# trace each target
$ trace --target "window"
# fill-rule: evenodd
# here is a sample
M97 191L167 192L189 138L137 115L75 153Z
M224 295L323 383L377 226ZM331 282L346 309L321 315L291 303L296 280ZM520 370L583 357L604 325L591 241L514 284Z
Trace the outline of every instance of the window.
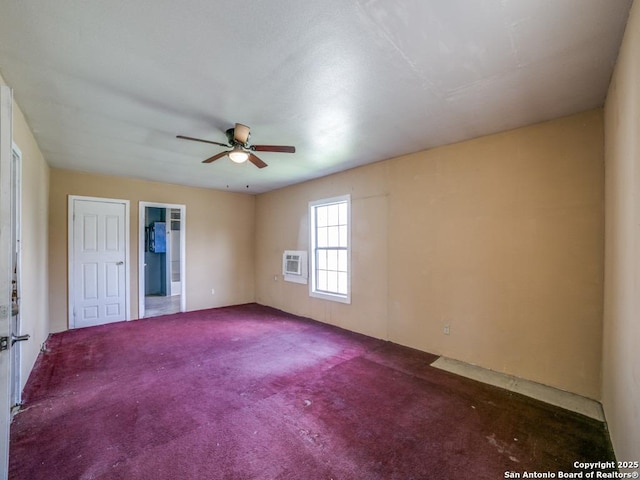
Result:
M340 197L310 202L309 207L311 247L311 270L310 295L314 297L322 298L350 304L350 195Z

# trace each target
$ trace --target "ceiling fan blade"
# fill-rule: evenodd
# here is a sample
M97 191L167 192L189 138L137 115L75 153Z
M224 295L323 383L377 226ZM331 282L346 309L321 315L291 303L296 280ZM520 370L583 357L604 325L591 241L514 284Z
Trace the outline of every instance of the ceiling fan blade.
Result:
M220 153L219 153L203 161L202 163L210 163L230 153L230 151L225 151Z
M201 139L197 138L180 135L177 135L176 138L183 139L205 143L217 145L225 147L229 147L229 145L218 142Z
M255 155L253 153L249 153L249 161L259 168L263 168L269 165L267 165L267 164Z
M247 126L242 124L236 123L234 130L234 140L242 144L246 144L248 141L250 133L250 128Z
M294 146L288 146L266 145L254 145L250 148L255 151L273 152L290 153L295 153L296 150Z

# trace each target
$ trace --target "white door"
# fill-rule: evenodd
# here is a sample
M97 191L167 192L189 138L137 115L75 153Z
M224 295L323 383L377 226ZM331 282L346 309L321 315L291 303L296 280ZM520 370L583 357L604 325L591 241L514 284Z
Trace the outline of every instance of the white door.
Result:
M70 263L69 296L70 300L69 311L71 329L105 324L129 319L128 312L128 201L80 197L70 197L70 232L69 239L71 243L69 250Z
M12 98L10 89L5 86L0 86L0 338L0 398L0 478L5 479L8 475L9 430L10 426L10 353L6 350L11 347L10 335L11 307L11 194L11 169L12 139L11 118Z

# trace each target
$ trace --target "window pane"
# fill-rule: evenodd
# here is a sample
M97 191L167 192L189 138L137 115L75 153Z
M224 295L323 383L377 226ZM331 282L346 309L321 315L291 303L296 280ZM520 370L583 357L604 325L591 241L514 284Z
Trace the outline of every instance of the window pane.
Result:
M326 250L320 250L317 252L318 256L318 263L317 268L325 270L327 269L327 254Z
M330 250L328 251L327 252L328 259L327 266L328 270L337 270L338 268L338 252L335 250Z
M317 247L324 247L328 246L327 239L327 227L317 228Z
M347 273L345 272L340 272L342 273L338 273L338 293L343 294L347 294Z
M327 291L334 292L338 293L338 273L336 272L327 272Z
M335 247L339 246L339 227L328 227L328 234L327 245L331 247Z
M318 206L320 207L316 207L316 223L318 227L326 226L327 224L327 207L325 206Z
M341 225L345 225L348 223L347 210L347 202L343 202L339 204L339 224Z
M339 221L339 204L332 204L327 207L328 209L328 225L338 225Z
M327 289L327 272L323 270L319 270L318 273L318 283L317 288L320 290L326 291Z
M342 272L347 272L347 251L345 250L339 250L338 253L338 259L337 270L338 270Z
M339 226L339 244L337 244L341 247L347 247L348 245L347 225L343 226Z

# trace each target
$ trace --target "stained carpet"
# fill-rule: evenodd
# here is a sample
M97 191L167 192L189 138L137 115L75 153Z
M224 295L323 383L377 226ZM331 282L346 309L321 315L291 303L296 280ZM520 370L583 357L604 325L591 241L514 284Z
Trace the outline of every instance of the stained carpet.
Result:
M506 472L572 472L574 461L605 461L614 459L603 423L526 397L429 367L435 356L253 304L179 314L65 332L50 336L47 352L40 355L24 393L25 406L11 424L10 478L15 480L96 479L158 480L193 479L503 479Z

